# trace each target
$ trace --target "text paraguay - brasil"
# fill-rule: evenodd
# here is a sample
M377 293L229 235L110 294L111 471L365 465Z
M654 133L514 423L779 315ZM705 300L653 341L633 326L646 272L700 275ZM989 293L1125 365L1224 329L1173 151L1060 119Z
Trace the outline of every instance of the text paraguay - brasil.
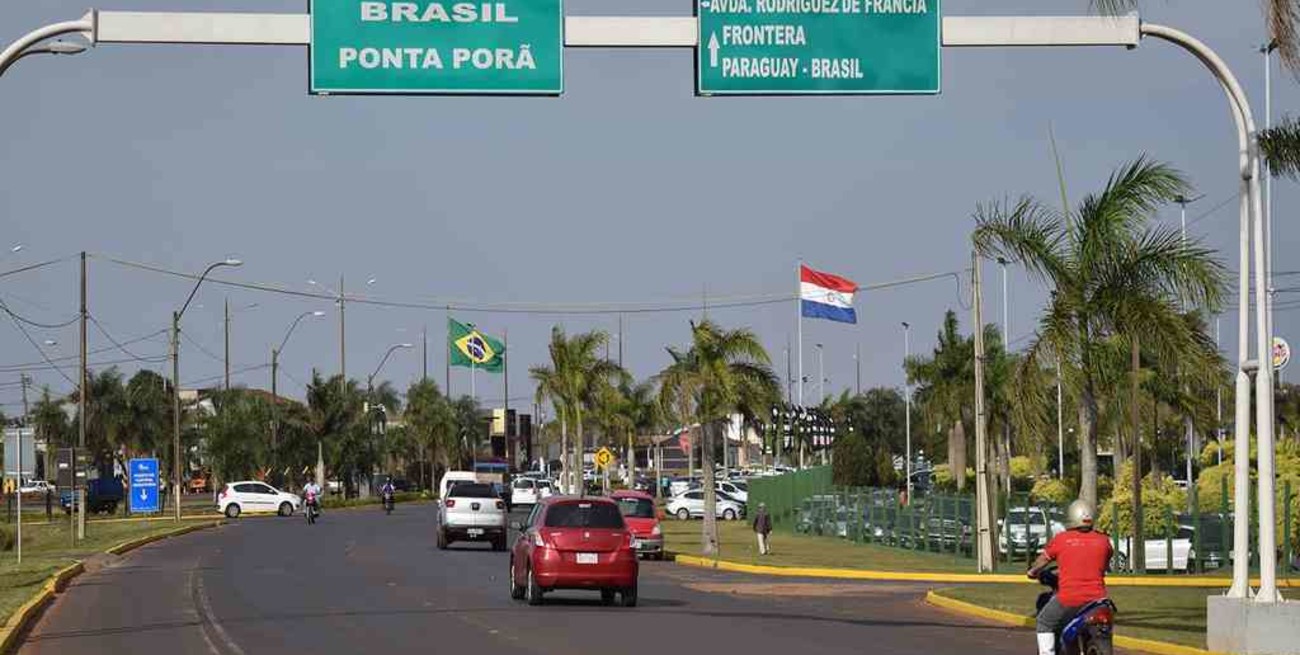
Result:
M530 44L523 43L515 47L449 47L442 50L435 47L373 47L362 45L340 46L337 59L339 68L439 70L447 69L510 70L537 70ZM458 24L483 23L511 24L520 22L518 17L510 13L506 2L479 3L405 2L376 2L359 2L360 20L364 23Z

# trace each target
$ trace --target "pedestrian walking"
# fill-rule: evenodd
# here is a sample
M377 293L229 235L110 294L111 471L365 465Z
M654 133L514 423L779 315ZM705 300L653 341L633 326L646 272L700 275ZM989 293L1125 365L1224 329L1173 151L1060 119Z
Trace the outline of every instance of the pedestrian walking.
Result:
M772 529L771 519L765 503L760 503L752 525L757 538L760 555L770 555L770 551L769 536Z

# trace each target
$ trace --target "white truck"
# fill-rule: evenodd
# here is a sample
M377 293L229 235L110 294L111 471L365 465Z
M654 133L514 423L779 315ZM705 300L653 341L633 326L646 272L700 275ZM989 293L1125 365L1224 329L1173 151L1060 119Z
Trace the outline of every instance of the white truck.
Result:
M477 541L490 542L494 550L505 551L507 544L507 511L505 502L498 494L491 484L462 482L450 486L439 505L436 541L438 549L446 549L449 544L460 541Z

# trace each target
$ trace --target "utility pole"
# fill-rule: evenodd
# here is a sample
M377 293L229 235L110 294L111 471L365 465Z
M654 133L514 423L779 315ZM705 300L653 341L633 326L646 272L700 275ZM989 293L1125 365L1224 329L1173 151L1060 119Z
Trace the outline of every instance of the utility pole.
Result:
M977 545L978 572L993 572L996 565L994 535L992 529L993 506L988 466L987 439L987 424L984 382L984 350L982 306L981 263L977 253L972 253L973 272L972 276L973 304L975 389L976 419L975 425L976 439Z
M339 287L339 315L340 339L339 343L340 351L340 395L344 394L347 388L346 359L345 301L344 282L344 277L341 273Z
M1129 552L1129 560L1131 571L1140 574L1145 573L1145 542L1143 534L1143 508L1140 501L1141 495L1142 446L1140 432L1139 383L1140 361L1140 343L1134 335L1131 340L1131 354L1130 415L1133 444L1132 462L1133 470L1131 475L1133 539Z
M1195 434L1193 420L1189 413L1184 412L1184 426L1186 449L1185 473L1188 486L1194 484L1193 477L1193 459L1195 455ZM1182 246L1187 246L1187 229L1186 206L1199 200L1204 196L1198 196L1190 199L1180 194L1174 198L1180 206L1181 242ZM1188 391L1187 386L1183 384L1183 391ZM1270 297L1270 313L1272 302ZM1266 178L1265 184L1269 183Z
M422 327L422 381L428 381L428 352L427 329L427 324Z
M23 460L22 454L23 442L23 434L27 427L29 419L29 412L27 396L27 388L29 380L26 374L20 374L20 382L22 389L23 415L17 434L16 452L17 464L16 511L16 556L18 565L22 564L22 502Z
M230 391L230 325L231 321L230 314L229 299L227 295L224 304L224 390Z
M1058 479L1063 480L1064 474L1064 443L1063 410L1062 375L1061 360L1059 356L1056 361L1057 375L1057 413L1058 435Z
M87 398L89 391L89 385L87 337L88 306L87 289L87 254L84 250L80 254L80 327L79 410L78 445L73 457L71 465L73 469L72 474L73 494L76 501L77 539L85 539L85 489L80 487L76 476L79 465L79 455L85 448L87 425Z
M180 422L181 406L179 396L180 392L179 369L179 331L180 311L174 311L172 317L171 333L173 393L173 474L174 514L177 521L181 519L180 489L181 479L181 463Z
M1010 351L1009 298L1007 267L1008 261L1004 258L997 258L1001 271L1003 312L1002 329L1002 341L1004 354L1009 355ZM1010 498L1012 493L1010 469L1011 449L1011 441L1009 420L1003 420L1003 435L1002 460L1001 465L1005 467L1005 481L1007 497ZM983 325L977 325L976 330L983 330Z
M854 356L855 366L855 395L861 396L861 376L860 353L860 343L855 345L855 352Z

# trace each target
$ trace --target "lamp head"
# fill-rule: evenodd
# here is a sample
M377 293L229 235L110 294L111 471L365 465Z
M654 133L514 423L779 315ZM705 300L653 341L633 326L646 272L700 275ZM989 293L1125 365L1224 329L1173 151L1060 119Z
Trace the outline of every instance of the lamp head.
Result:
M325 313L326 312L317 310L318 311L315 311L311 312L311 316L317 317L321 317L325 315Z
M242 266L243 263L242 260L235 258L227 258L221 263L226 266L233 267L237 267Z
M79 54L86 51L88 48L87 44L75 41L66 41L58 40L52 42L45 46L50 53L68 55Z

